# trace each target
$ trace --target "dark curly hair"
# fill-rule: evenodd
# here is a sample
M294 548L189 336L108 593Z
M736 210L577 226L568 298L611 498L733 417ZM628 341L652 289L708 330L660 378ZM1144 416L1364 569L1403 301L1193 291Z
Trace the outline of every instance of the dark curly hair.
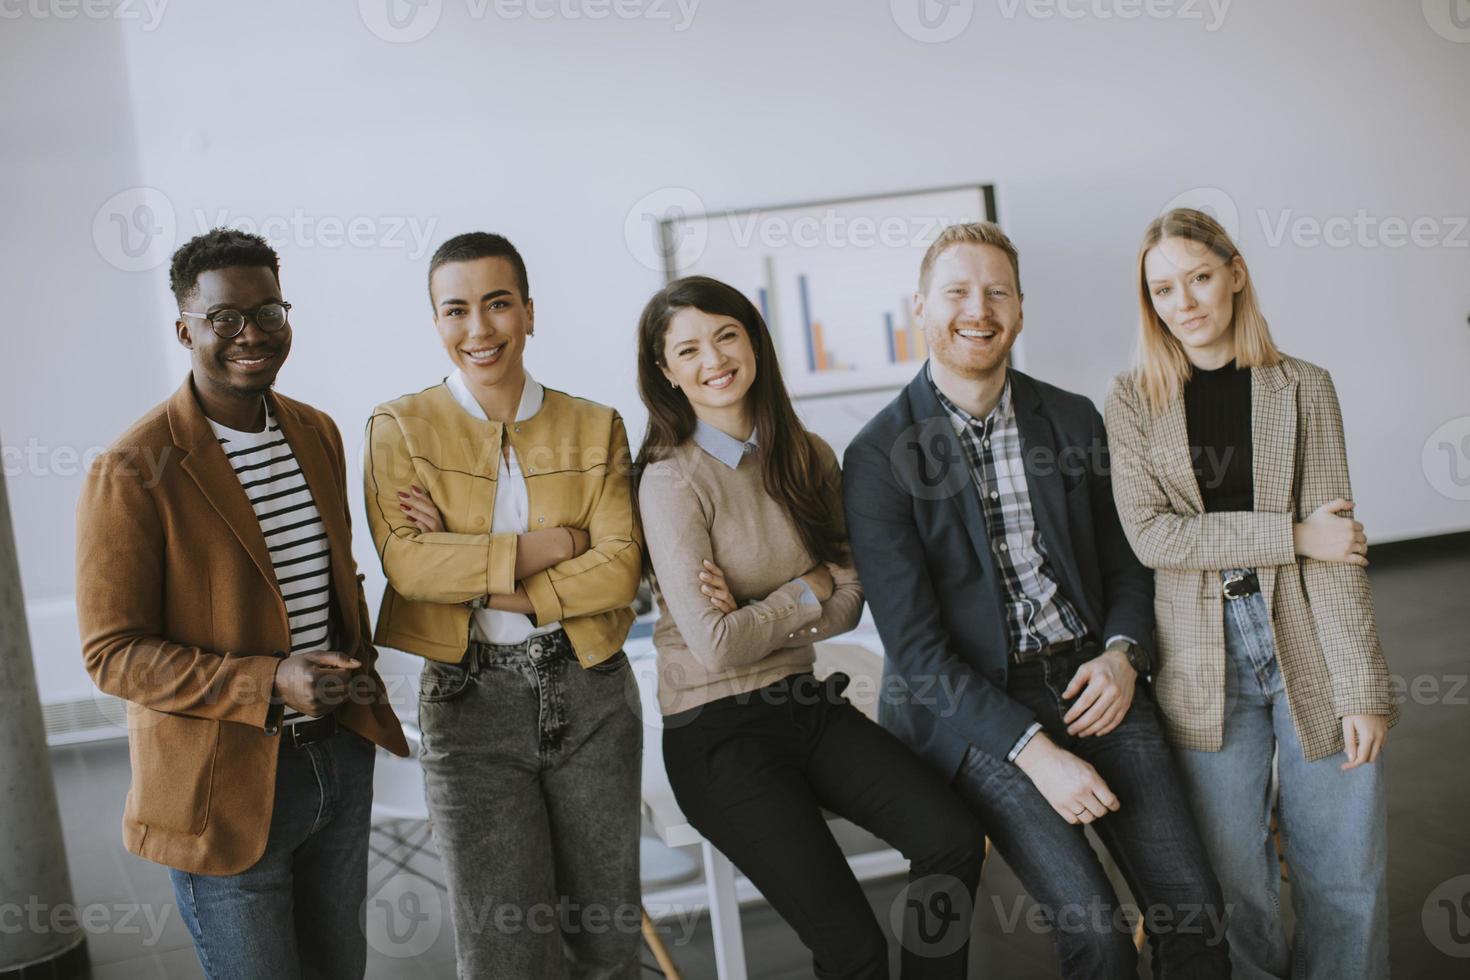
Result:
M433 305L432 288L432 278L435 271L444 264L471 261L482 258L504 258L510 262L516 273L523 303L530 299L527 270L521 255L512 243L501 235L483 232L470 232L453 237L441 244L432 256L428 272L431 306Z
M233 267L269 267L279 284L279 256L263 237L234 229L220 227L196 236L177 249L172 256L170 270L170 286L181 311L187 298L196 291L199 277L206 272Z

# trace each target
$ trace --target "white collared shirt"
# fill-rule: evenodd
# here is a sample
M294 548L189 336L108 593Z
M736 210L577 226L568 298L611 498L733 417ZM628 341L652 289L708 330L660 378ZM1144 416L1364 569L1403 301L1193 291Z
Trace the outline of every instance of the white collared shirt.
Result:
M515 453L508 445L502 455L496 486L491 533L525 533L529 531L529 503L526 481ZM529 617L519 613L477 607L472 617L471 638L478 641L499 644L517 644L534 635L550 632L560 628L559 622L534 625ZM486 414L469 389L460 371L456 370L445 379L446 386L462 408L477 419L488 421ZM527 371L515 421L520 422L533 416L542 408L545 390Z

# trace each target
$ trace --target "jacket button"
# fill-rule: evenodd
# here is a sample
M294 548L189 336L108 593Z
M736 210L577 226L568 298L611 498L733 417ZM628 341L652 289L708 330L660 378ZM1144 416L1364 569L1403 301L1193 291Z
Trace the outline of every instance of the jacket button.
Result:
M483 528L485 525L485 519L482 517L476 517L474 524L477 528Z
M538 523L544 523L545 520L544 517L538 517Z

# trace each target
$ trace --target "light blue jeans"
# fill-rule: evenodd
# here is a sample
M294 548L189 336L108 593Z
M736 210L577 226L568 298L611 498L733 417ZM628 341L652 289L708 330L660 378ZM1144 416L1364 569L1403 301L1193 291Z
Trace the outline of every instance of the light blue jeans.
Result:
M265 853L250 869L220 877L169 870L182 919L189 930L204 976L210 980L362 980L368 949L359 917L366 897L375 746L344 727L330 738L297 748L283 740L279 747L273 811Z
M1387 838L1384 758L1343 773L1344 753L1307 763L1294 728L1263 595L1224 601L1227 688L1223 746L1220 752L1175 749L1198 825L1230 909L1228 932L1234 979L1376 980L1389 977L1386 877ZM1272 751L1279 754L1279 827L1288 865L1296 929L1289 946L1280 917L1280 877L1275 842L1269 831Z

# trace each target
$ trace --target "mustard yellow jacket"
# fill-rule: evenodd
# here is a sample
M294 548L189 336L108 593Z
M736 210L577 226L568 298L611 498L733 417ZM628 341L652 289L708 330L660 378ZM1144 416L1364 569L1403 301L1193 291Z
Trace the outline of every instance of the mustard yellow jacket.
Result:
M548 388L538 413L514 424L480 420L466 413L443 383L377 407L368 422L365 449L365 498L370 529L388 582L377 620L374 642L442 662L458 662L468 648L472 602L480 597L514 592L517 534L490 532L503 439L509 439L526 479L531 531L563 525L587 530L592 544L587 552L527 578L524 583L538 622L561 622L584 668L604 661L619 652L635 617L631 605L639 581L642 551L631 498L631 459L624 425L616 410ZM446 530L421 534L404 516L396 494L412 483L423 488L439 508Z

